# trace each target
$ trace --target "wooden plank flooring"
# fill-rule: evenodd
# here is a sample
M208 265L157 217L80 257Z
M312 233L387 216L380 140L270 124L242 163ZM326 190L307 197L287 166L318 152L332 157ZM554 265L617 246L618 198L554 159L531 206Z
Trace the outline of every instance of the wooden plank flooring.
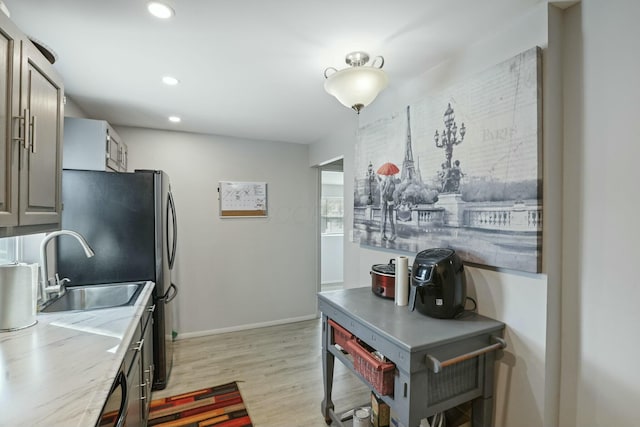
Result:
M152 399L164 397L230 382L237 381L255 427L324 427L326 424L320 410L323 392L321 357L321 320L317 319L308 321L176 341L174 349L174 365L166 389L153 392ZM333 400L337 410L341 411L365 404L369 399L369 389L338 361L335 362Z

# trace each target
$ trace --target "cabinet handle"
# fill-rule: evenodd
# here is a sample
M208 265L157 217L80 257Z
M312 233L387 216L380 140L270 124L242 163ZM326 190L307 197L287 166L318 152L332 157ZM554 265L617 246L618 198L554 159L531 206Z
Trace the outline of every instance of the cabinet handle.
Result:
M133 347L132 350L138 352L142 350L144 343L144 339L141 340L136 342L136 346Z
M31 118L29 126L30 128L30 148L32 153L35 154L36 152L36 117L34 114Z
M145 383L140 384L140 388L142 389L140 399L142 401L146 401L147 399L147 389L148 385L146 381L145 382Z
M11 139L20 142L25 149L27 148L26 127L26 122L28 115L28 110L24 109L24 116L14 116L13 119L18 120L21 124L18 129L18 136Z
M427 354L425 361L428 367L430 367L434 373L439 373L444 368L454 364L462 362L492 351L506 348L508 343L502 338L497 336L491 335L491 340L496 341L495 343L480 349L476 350L442 361L431 355Z

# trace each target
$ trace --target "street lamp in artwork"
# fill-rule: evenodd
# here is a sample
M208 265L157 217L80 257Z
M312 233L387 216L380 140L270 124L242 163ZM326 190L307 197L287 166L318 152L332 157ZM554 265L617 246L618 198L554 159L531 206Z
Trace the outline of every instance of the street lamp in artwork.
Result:
M372 184L374 179L373 166L371 162L370 162L367 168L367 175L369 187L369 192L367 201L367 205L372 205L373 203L372 190Z
M466 129L463 122L461 125L459 132L460 137L458 139L458 129L455 120L455 115L450 103L449 103L444 115L444 119L445 129L442 130L442 135L439 135L437 129L434 136L436 147L445 149L446 169L450 169L452 166L451 160L454 146L460 144L464 139Z

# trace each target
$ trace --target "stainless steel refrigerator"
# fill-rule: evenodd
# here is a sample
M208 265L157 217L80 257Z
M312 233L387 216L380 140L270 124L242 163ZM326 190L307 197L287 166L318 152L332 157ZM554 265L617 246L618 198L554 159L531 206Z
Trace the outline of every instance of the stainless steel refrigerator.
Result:
M75 231L83 235L94 250L95 257L86 258L79 245L69 239L57 239L58 262L57 267L60 278L70 278L69 286L149 280L155 282L154 299L155 303L153 339L155 374L153 389L166 388L173 361L172 301L177 293L177 288L170 278L176 255L177 232L175 206L171 192L168 174L161 171L143 170L127 173L64 169L62 179L62 228Z

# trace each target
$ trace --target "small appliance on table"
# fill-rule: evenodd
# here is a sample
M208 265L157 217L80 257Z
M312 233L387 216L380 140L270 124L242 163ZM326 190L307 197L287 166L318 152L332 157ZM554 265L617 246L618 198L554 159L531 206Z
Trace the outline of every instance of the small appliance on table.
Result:
M395 259L391 258L388 264L377 264L373 265L370 272L371 278L371 289L374 294L383 297L383 298L394 299L395 294L396 274L396 268ZM404 273L409 275L409 269Z
M409 300L409 308L431 317L446 319L453 318L463 312L466 299L466 281L463 263L454 250L447 248L432 248L420 252L416 255L411 272L411 282Z

